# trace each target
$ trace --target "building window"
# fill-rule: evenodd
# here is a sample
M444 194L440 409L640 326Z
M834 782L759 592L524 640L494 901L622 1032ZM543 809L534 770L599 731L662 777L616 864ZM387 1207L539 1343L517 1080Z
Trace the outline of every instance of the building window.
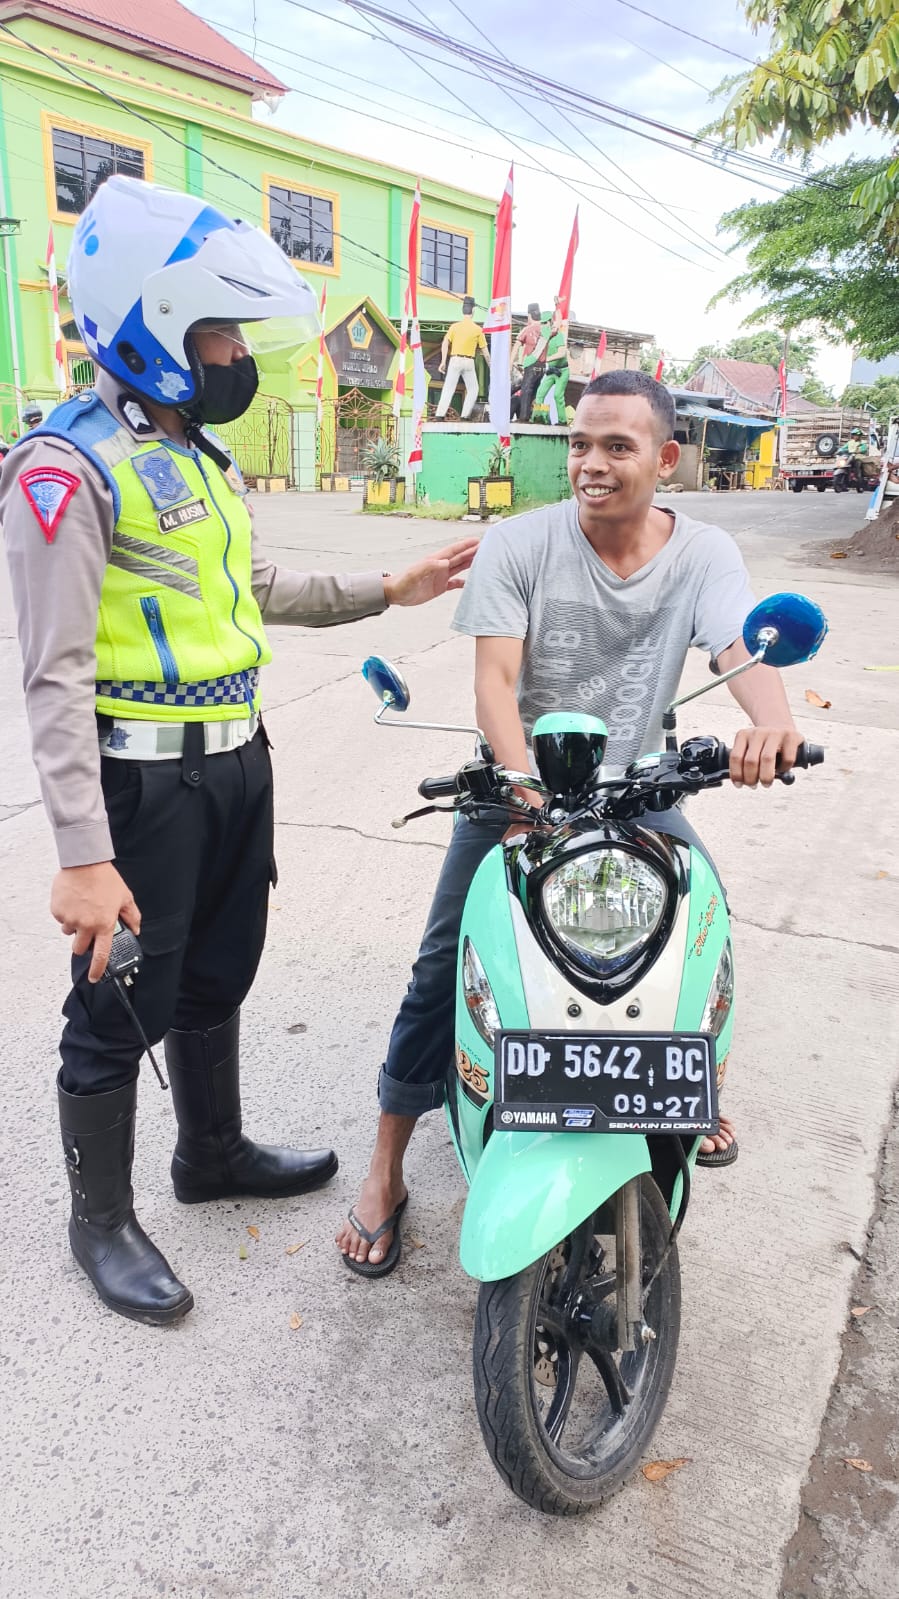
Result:
M322 196L271 186L269 190L270 234L290 258L325 267L334 267L334 205L332 200Z
M58 212L77 215L83 211L105 179L115 173L141 178L145 175L144 154L142 150L85 134L52 128L52 145L56 201Z
M468 264L469 242L467 235L458 234L423 225L421 232L421 262L420 277L421 283L448 293L463 295L468 292Z
M78 391L93 387L96 380L96 369L91 358L83 354L67 352L68 380L68 389Z

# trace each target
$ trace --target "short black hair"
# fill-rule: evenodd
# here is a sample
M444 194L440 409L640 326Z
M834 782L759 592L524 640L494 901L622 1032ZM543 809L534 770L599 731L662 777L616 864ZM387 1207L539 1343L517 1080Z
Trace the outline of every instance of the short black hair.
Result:
M474 298L466 296L463 300L462 305L463 314L468 315L472 314L474 312L475 304Z
M646 399L654 413L661 442L666 442L674 438L676 411L675 403L666 387L647 374L635 369L623 369L606 372L591 380L584 389L581 398L613 396L637 396Z

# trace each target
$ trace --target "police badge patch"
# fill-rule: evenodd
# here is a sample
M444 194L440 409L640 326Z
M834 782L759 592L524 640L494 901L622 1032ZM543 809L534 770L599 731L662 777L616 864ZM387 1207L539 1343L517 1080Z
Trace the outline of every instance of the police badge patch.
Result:
M19 483L40 526L46 542L52 544L68 504L79 487L82 479L67 471L53 467L36 467L20 473Z
M163 446L132 458L132 464L148 493L155 510L162 511L189 497L191 490L171 455Z

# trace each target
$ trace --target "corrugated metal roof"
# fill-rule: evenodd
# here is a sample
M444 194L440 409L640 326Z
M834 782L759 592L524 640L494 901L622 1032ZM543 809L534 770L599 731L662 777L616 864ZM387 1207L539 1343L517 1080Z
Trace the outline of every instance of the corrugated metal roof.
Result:
M759 417L749 418L718 409L689 403L677 405L677 417L690 416L714 422L727 424L763 432L773 428L775 424L773 419Z

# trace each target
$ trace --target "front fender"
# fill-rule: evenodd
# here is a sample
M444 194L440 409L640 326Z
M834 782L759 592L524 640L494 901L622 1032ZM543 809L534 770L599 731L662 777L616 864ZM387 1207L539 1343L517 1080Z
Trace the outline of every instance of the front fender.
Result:
M460 1261L467 1274L476 1280L493 1281L517 1274L555 1246L627 1181L652 1169L646 1138L635 1134L520 1133L496 1130L490 1138L474 1174L463 1217L460 1244Z

